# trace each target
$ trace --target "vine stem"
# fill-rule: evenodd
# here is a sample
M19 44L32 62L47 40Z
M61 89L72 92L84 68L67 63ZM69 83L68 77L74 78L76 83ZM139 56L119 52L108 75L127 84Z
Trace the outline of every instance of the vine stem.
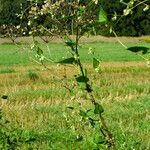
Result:
M115 146L114 141L113 135L112 134L109 130L105 121L104 116L103 118L102 114L99 114L99 119L101 123L102 127L101 126L100 131L107 141L107 144L109 148L113 148ZM77 63L77 64L79 67L81 73L84 79L86 77L85 75L83 66L81 62L79 53L78 49L79 39L79 26L77 22L76 35L76 42L75 49L75 53L77 57L76 59ZM92 89L91 84L90 86L87 80L85 80L86 90L90 98L91 103L92 103L95 107L97 103L94 97L92 91Z

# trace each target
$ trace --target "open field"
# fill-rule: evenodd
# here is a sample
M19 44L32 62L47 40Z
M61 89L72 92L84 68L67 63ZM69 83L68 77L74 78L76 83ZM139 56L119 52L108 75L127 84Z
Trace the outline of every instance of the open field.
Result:
M117 42L92 42L90 43L82 43L80 44L80 48L81 60L85 63L91 63L92 59L91 55L88 55L88 51L89 47L93 47L96 57L103 61L125 61L123 62L130 61L143 61L143 59L129 51L128 51ZM35 58L34 56L34 52L31 52L29 44L23 44L19 45L19 47L13 44L7 44L4 43L0 45L0 65L8 65L8 66L17 64L20 65L24 65L31 64L32 60L28 58L32 57ZM56 62L62 59L62 57L69 57L69 53L67 48L66 47L63 43L51 43L49 44L48 45L50 50L48 52L46 45L44 44L39 44L47 58L51 58ZM128 47L133 46L143 46L150 47L150 43L149 43L137 41L135 42L127 42L123 43ZM150 56L150 53L147 54Z
M9 99L0 99L0 106L4 120L0 121L0 126L3 122L4 126L4 131L0 131L2 134L6 129L7 133L0 139L5 138L11 142L9 149L26 150L30 149L37 150L90 150L94 149L94 137L93 139L94 130L91 129L89 124L83 125L81 118L78 114L81 106L85 109L91 107L92 107L87 98L75 85L74 90L75 96L70 93L65 86L72 87L76 81L72 77L79 72L76 67L68 66L64 69L65 67L46 62L49 69L49 71L34 62L31 62L28 57L32 55L34 58L34 53L28 51L29 47L28 45L20 45L21 49L12 44L0 44L0 96L6 95ZM117 150L150 150L150 70L142 60L136 55L126 50L116 42L93 42L81 44L81 59L89 70L88 73L94 88L94 94L96 99L103 104L105 110L104 115L114 136ZM64 56L66 57L70 55L66 52L66 47L59 43L49 43L50 50L50 54L47 52L45 44L40 44L40 48L44 49L45 55L52 58L56 61L60 60ZM88 47L94 47L96 57L102 60L102 71L98 74L93 71L91 63L92 59L90 55L88 55ZM145 46L150 47L150 44L143 42L126 42L126 46ZM8 150L7 145L0 143L0 149ZM68 109L67 106L72 106L78 109L72 110ZM26 46L26 50L22 48ZM8 123L4 123L6 119ZM83 139L78 138L83 137Z

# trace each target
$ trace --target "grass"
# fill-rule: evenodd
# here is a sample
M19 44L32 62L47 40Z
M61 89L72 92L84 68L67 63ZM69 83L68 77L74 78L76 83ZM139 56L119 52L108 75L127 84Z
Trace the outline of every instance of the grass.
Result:
M92 43L84 43L80 44L80 48L81 60L86 63L90 63L92 60L92 59L91 55L88 55L88 51L89 47L92 47L94 49L96 57L103 61L141 61L142 59L138 56L130 52L125 49L117 42L94 42ZM0 65L11 65L20 64L24 65L32 63L31 62L31 59L30 61L29 56L34 58L34 54L35 55L33 52L31 53L29 45L27 44L20 45L19 48L12 44L3 44L1 45L0 46ZM48 52L46 47L45 44L41 44L39 45L43 50L46 57L54 59L56 62L62 59L62 57L69 57L70 55L65 45L61 43L51 43L49 44L50 50L50 52ZM150 43L142 42L143 41L136 43L129 42L131 43L125 43L128 47L133 46L143 46L150 47Z
M0 74L11 73L15 72L16 71L12 68L7 68L9 67L5 68L7 67L0 69Z
M67 90L64 86L71 87L74 85L73 75L78 73L78 68L67 66L65 71L63 66L48 64L49 70L42 69L44 68L36 64L31 64L27 57L28 53L24 51L13 54L17 51L14 45L1 45L0 57L1 70L7 70L6 73L0 73L0 96L7 95L9 99L0 99L0 107L2 110L3 121L0 120L0 149L16 149L25 150L29 149L62 150L89 150L94 149L95 145L93 136L95 131L90 129L89 124L83 125L81 118L78 114L81 106L85 109L93 107L88 101L86 96L75 86L74 90L75 96ZM150 98L150 77L149 79L150 70L141 59L131 53L124 50L116 43L107 43L93 43L83 44L81 52L83 61L85 66L86 66L94 88L94 94L97 100L102 103L105 109L104 115L114 136L117 150L130 150L134 149L139 150L149 150L150 148ZM94 46L98 57L105 61L102 64L102 73L96 75L90 64L91 60L89 55L88 55L85 47ZM50 44L51 49L55 49L52 52L52 57L58 60L63 56L65 48L60 45L62 44ZM2 139L9 139L10 146L5 145L6 141L2 141ZM76 108L75 110L68 109L67 106L72 106ZM134 43L127 43L131 47ZM8 70L13 68L14 71L10 72ZM139 45L143 45L146 43L139 43ZM2 122L6 127L1 126ZM67 74L67 78L63 77ZM11 55L8 60L7 57ZM83 135L83 141L81 138Z

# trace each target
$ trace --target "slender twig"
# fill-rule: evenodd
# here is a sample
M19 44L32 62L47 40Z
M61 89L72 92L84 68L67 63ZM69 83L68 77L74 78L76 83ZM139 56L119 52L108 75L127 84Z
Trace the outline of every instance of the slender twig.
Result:
M125 45L124 45L118 37L115 31L112 31L116 38L119 43L126 49L129 48Z
M104 116L103 118L102 114L99 114L99 118L102 125L102 128L100 128L100 131L107 141L108 147L114 147L114 141L112 133L110 132L105 121ZM78 51L79 35L79 26L77 23L76 34L76 45L75 52L77 56L77 65L79 66L81 73L83 77L84 79L85 77L84 69L80 60L80 56ZM86 90L90 97L90 100L93 105L96 106L96 104L97 104L92 92L92 89L91 84L90 86L88 82L90 81L85 80Z
M146 2L150 0L145 0L141 2L140 2L130 9L133 9L140 5L145 3Z

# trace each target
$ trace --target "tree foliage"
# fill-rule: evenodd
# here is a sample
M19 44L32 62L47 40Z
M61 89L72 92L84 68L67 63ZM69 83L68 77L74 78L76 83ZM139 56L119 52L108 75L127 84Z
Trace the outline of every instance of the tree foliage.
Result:
M32 21L28 23L29 25L33 24L34 28L32 32L36 31L36 34L40 34L43 35L47 34L44 28L53 30L53 31L58 29L55 25L57 23L52 17L58 18L61 22L60 26L64 28L70 34L74 34L76 29L75 22L76 18L73 18L76 11L75 12L74 4L78 1L74 0L61 0L57 1L51 0L47 1L41 0L10 0L4 1L6 0L0 0L0 34L5 35L9 33L18 35L19 33L27 35L27 31L31 28L27 25L27 17L31 19L33 12L36 13ZM150 10L149 8L150 4L150 0L141 1L143 0L110 0L104 1L106 0L80 0L79 2L81 6L79 15L84 12L81 11L86 11L85 16L91 16L97 19L99 9L97 9L100 5L103 7L104 11L106 11L108 15L108 22L113 25L113 28L119 36L120 35L132 36L149 35L150 33ZM103 26L95 26L94 28L88 24L88 28L92 28L88 34L94 34L111 35L108 28L104 28ZM60 7L56 11L56 15L51 17L51 11L55 5L59 5L61 3ZM87 7L86 6L93 1L98 4L95 7L94 5L89 9L83 10L83 7ZM83 28L87 31L87 26L84 22ZM16 29L17 24L22 29ZM19 16L18 14L23 14L23 16ZM85 30L83 34L87 32ZM58 33L60 33L59 29Z
M148 0L145 1L139 0L100 0L100 2L104 9L107 13L109 22L112 24L114 29L118 35L133 36L149 35L150 33L150 8L149 10L150 5L150 1ZM109 31L104 29L103 30L99 32L105 35L110 35Z
M0 0L0 36L11 36L22 35L27 33L27 20L25 16L24 14L24 18L21 18L20 15L30 4L28 1L20 0Z

